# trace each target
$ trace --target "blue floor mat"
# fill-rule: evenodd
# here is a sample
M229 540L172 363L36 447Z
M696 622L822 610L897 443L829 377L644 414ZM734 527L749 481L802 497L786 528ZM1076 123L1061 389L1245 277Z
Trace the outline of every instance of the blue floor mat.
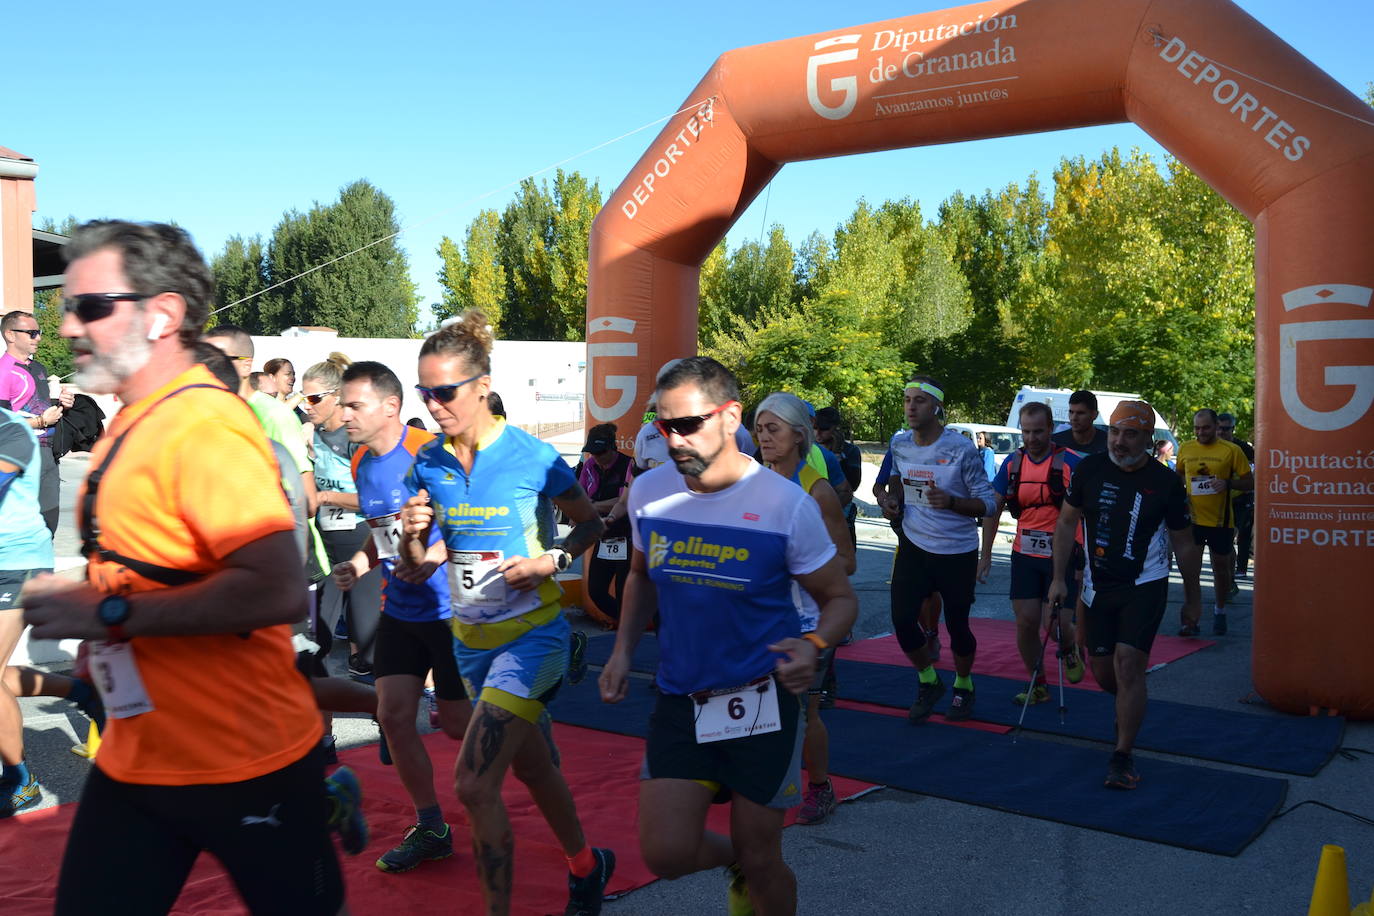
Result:
M1151 759L1136 760L1143 779L1135 791L1112 791L1103 787L1108 751L1023 738L1014 744L1008 735L932 723L913 728L904 718L837 708L824 714L830 732L831 770L837 774L923 794L1160 843L1229 856L1237 855L1261 832L1283 803L1288 786L1285 780ZM628 698L618 705L604 705L592 681L561 689L549 708L558 722L634 736L644 737L656 695L642 679L631 679Z
M1344 718L1271 716L1151 699L1136 746L1147 750L1298 775L1315 776L1339 748L1344 734ZM1114 702L1110 694L1074 688L1066 691L1067 714L1062 726L1058 717L1058 687L1052 687L1052 702L1032 706L1026 713L1025 730L1112 743L1114 739ZM844 660L835 662L840 698L905 709L914 700L916 687L915 671L906 667ZM977 693L976 720L1014 726L1021 710L1011 699L1024 690L1027 682L977 675L976 666L974 676ZM654 672L658 661L658 642L652 634L644 636L632 656L632 671ZM603 665L614 647L614 635L591 638L586 656L590 664Z
M1150 698L1146 718L1136 741L1136 748L1303 776L1314 776L1338 750L1344 733L1343 718L1270 716L1179 703ZM1060 724L1058 688L1051 685L1051 701L1029 707L1025 719L1025 730L1114 743L1115 699L1102 691L1066 690L1066 717ZM905 709L914 700L918 682L913 668L842 660L836 662L839 698ZM1022 710L1012 698L1026 689L1027 682L978 675L975 670L976 705L974 719L1014 727ZM943 712L949 694L936 709Z

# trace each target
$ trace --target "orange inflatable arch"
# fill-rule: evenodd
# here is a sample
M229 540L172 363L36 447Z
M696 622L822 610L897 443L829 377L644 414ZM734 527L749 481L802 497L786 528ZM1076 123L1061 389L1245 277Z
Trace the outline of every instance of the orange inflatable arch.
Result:
M1256 228L1257 493L1253 673L1258 693L1280 709L1304 713L1322 708L1374 719L1374 262L1374 128L1369 107L1239 8L1225 0L1027 0L982 3L730 51L719 58L604 207L592 230L588 284L588 423L618 421L628 443L661 364L696 351L699 266L784 162L1124 121L1136 123L1252 220Z

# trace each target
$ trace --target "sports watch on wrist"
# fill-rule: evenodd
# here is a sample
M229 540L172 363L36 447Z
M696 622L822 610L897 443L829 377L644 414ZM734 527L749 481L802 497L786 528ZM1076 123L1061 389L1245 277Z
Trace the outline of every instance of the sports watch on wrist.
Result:
M554 547L545 551L544 555L548 556L554 560L556 572L563 572L570 568L572 561L572 556L567 551L560 547Z
M110 641L123 642L129 638L124 630L123 625L128 619L131 613L131 608L128 600L122 595L109 595L100 601L97 608L97 615L99 620L107 629Z

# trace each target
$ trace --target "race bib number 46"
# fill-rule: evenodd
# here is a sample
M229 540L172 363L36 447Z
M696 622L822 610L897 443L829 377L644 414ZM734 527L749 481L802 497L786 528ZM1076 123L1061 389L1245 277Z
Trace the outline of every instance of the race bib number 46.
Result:
M460 551L451 549L448 553L448 570L453 604L466 607L506 607L509 603L506 583L503 574L497 571L504 559L503 551Z
M738 688L714 691L701 695L693 695L696 702L696 739L698 743L707 743L778 731L781 726L776 684L771 676Z
M1193 495L1210 495L1222 492L1222 488L1219 479L1210 475L1208 476L1194 476L1190 478L1190 493Z

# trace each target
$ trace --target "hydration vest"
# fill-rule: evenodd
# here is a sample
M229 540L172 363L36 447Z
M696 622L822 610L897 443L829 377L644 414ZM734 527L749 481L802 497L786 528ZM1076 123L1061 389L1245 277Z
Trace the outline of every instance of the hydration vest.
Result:
M1025 508L1050 504L1044 501L1033 503L1029 506L1022 505L1019 500L1022 464L1025 457L1024 447L1016 450L1009 458L1007 464L1008 487L1005 502L1007 508L1013 518L1019 518ZM1066 467L1064 456L1066 449L1052 444L1048 480L1039 483L1048 491L1050 500L1057 510L1062 506L1066 490L1064 482L1064 471Z

